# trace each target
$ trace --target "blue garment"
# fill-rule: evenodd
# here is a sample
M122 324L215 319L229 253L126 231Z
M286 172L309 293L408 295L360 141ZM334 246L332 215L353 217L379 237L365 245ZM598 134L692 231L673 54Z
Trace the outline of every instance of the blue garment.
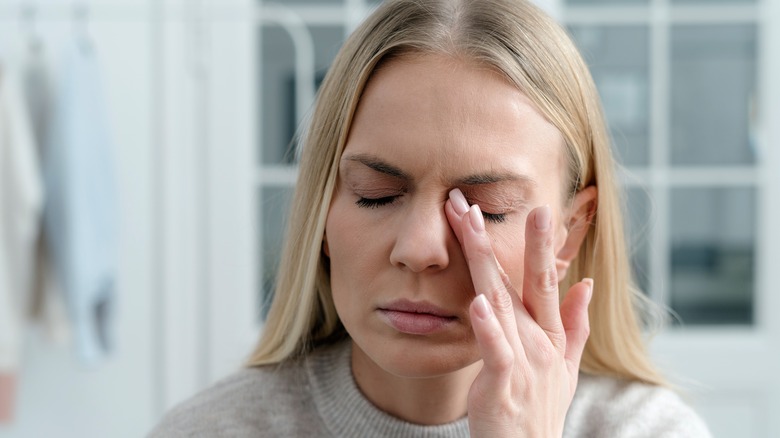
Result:
M50 116L50 130L44 151L44 177L47 200L44 215L48 245L52 250L56 272L65 294L78 353L85 364L94 365L108 353L112 344L113 319L117 268L117 225L115 175L113 156L113 144L110 137L107 115L102 93L97 61L89 45L82 38L71 42L62 71L62 77Z

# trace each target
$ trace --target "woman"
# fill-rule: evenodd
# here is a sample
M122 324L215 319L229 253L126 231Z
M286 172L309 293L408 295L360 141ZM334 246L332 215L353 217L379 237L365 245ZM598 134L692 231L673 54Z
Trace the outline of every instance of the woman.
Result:
M323 84L303 146L300 173L276 292L261 339L246 368L172 411L152 435L297 436L709 436L706 427L665 385L645 353L635 306L642 300L631 284L612 158L596 91L583 60L563 31L533 5L520 0L388 0L346 41Z

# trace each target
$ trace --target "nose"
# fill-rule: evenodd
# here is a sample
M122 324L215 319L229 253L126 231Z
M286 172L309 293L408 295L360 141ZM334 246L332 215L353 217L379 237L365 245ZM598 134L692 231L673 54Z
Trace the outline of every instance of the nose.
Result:
M425 205L409 205L407 214L401 218L395 231L396 236L390 256L390 260L393 265L417 273L427 270L443 270L450 264L450 253L456 238L448 223L442 202L426 202Z

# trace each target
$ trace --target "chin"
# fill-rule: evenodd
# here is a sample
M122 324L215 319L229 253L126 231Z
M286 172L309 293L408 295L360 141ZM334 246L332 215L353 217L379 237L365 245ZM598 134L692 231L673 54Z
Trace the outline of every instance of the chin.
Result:
M359 349L367 360L371 361L375 366L392 375L405 378L430 378L443 376L456 373L474 364L480 360L478 349L473 338L471 342L459 343L450 342L442 343L420 339L377 340L368 340L362 342L353 338L353 348Z

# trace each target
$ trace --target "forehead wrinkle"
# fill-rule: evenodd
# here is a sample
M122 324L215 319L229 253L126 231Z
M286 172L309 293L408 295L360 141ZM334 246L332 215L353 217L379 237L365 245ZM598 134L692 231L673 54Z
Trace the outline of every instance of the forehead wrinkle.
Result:
M533 190L538 187L537 181L526 175L509 171L490 171L466 176L455 181L456 185L462 189L467 198L472 198L475 203L484 204L495 207L514 209L526 204Z
M527 204L529 198L522 192L516 192L504 186L497 190L483 190L479 186L471 188L464 188L464 194L468 199L477 204L508 209L514 209Z

